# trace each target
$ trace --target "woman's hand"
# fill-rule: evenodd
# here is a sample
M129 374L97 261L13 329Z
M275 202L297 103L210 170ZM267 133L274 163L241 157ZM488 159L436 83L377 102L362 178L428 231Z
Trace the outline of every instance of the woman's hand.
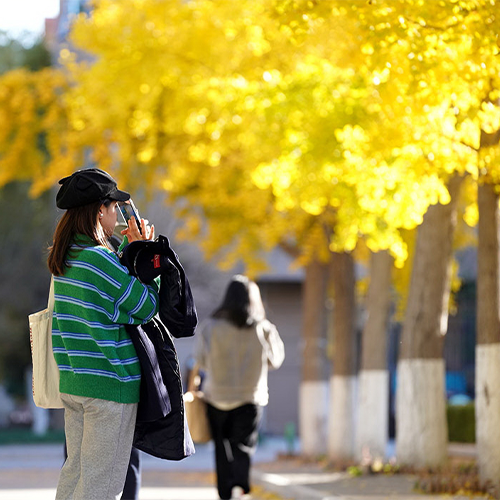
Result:
M139 229L135 217L131 217L128 222L128 225L127 229L122 230L121 234L127 237L129 243L140 240L153 240L155 236L154 225L149 226L147 220L141 218L141 223L142 235Z

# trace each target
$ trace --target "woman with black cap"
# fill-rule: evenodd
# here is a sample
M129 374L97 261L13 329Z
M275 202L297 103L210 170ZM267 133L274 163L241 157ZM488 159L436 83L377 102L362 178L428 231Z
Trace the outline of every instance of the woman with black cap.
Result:
M68 457L61 471L56 500L105 500L118 498L124 485L133 439L140 385L140 365L133 345L123 325L146 323L157 313L159 281L153 281L147 286L131 275L120 263L108 241L113 233L117 218L117 203L129 200L130 194L119 190L115 181L110 175L100 169L92 168L78 171L59 181L61 186L56 198L57 207L66 210L56 228L48 260L48 266L54 278L53 350L60 373L60 391L65 410L65 427ZM141 220L141 231L132 217L124 233L128 242L154 238L154 229Z

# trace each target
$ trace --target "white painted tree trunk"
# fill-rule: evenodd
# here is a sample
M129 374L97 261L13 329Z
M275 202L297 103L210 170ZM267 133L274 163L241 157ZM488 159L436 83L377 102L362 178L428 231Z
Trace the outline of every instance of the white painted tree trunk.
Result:
M389 385L389 377L387 367L387 329L389 321L391 280L393 258L386 250L371 254L370 273L370 281L366 306L367 316L362 335L362 363L359 377L358 414L356 432L356 459L384 458L388 436Z
M364 458L368 455L372 458L384 458L386 454L386 448L388 436L388 412L389 390L389 374L387 370L364 370L360 372L358 383L358 397L356 443L356 456L358 460Z
M448 445L445 402L445 365L443 359L404 359L399 361L398 366L396 409L398 416L398 422L396 445L398 462L405 464L411 464L418 467L427 466L439 466L447 460L447 443Z
M326 319L325 312L327 265L317 261L312 261L307 266L302 298L303 306L303 315L302 336L303 340L302 361L302 378L299 393L299 432L301 443L301 454L312 457L326 453L327 449L326 445L328 405L328 362L326 354Z
M446 205L438 204L429 207L423 222L418 229L411 281L399 352L396 397L396 453L400 463L416 466L443 466L448 459L447 448L448 429L446 416L445 371L443 356L443 343L447 328L451 275L453 233L456 223L456 209L462 178L454 175L448 183L450 202Z
M477 318L476 375L476 436L479 472L482 484L490 483L496 498L500 498L500 354L500 214L497 194L494 186L487 183L480 183L478 189L478 205L479 211L478 234Z
M500 424L498 418L500 414L500 344L484 344L476 346L476 397L475 401L476 411L476 442L480 475L483 482L490 482L500 492Z
M328 455L331 460L336 461L350 460L354 458L355 420L357 372L356 374L357 360L355 321L355 285L354 260L351 254L345 253L331 253L330 278L332 282L334 294L333 325L333 373L330 379L330 397Z
M328 443L328 453L331 458L336 459L348 459L354 456L355 413L357 396L356 392L357 384L357 376L351 376L335 375L331 378L330 385L329 436Z
M302 381L299 394L299 410L301 453L308 456L315 456L327 453L327 436L328 416L329 386L328 381L321 381Z

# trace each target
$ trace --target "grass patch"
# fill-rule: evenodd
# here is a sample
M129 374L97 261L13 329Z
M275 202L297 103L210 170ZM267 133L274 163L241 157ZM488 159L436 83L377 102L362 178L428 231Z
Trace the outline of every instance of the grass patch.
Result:
M24 428L9 428L5 429L0 429L0 445L13 444L25 444L48 443L64 443L64 430L49 430L45 435L35 435L30 429Z
M447 409L448 432L449 442L475 443L475 407L474 402L470 404L461 406L448 406Z

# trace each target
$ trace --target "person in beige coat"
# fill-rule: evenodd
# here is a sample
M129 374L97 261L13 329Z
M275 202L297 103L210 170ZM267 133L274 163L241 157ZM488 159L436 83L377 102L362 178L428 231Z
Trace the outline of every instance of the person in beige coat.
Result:
M222 500L229 500L238 491L244 495L250 492L250 476L251 458L257 445L258 429L264 406L268 404L268 369L279 369L285 358L284 345L275 326L267 320L258 285L243 275L235 275L229 284L222 303L200 327L196 349L196 361L200 370L204 373L203 390L207 404L207 414L215 447L215 452L218 494Z

